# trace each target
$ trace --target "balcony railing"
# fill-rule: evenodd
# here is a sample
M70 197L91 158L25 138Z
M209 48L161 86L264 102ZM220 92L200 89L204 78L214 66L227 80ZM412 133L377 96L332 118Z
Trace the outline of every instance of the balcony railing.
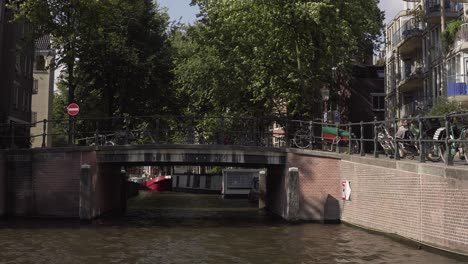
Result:
M401 77L401 81L402 81L415 78L422 75L423 71L422 64L420 61L411 61L413 62L408 62L403 64L403 68L401 72L402 72Z
M392 46L393 48L399 45L401 42L406 40L414 36L422 33L423 31L423 23L414 18L412 18L407 21L394 33Z
M468 95L468 84L467 86L468 76L466 75L455 75L453 76L448 76L447 97L456 96Z
M438 12L440 12L441 6L441 0L427 0L426 3L426 13L428 14ZM457 3L453 3L453 2L449 0L445 0L444 5L445 3L445 10L446 12L459 13L461 9L462 11L463 5L464 4Z

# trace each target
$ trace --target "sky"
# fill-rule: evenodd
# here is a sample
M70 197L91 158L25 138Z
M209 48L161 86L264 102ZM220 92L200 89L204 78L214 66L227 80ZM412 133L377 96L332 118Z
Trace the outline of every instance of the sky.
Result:
M385 24L388 24L396 15L399 11L403 10L403 1L401 0L380 0L379 6L381 10L385 11Z
M196 19L196 15L199 11L198 7L194 6L190 6L190 4L191 0L158 0L159 3L161 7L167 7L170 15L172 21L173 20L178 21L179 19L184 23L193 23Z
M158 1L162 7L167 7L172 20L177 20L181 19L181 22L186 23L193 23L196 19L196 15L199 11L197 7L189 6L191 0L158 0ZM403 0L380 0L379 6L386 14L385 24L387 24L399 11L403 9Z

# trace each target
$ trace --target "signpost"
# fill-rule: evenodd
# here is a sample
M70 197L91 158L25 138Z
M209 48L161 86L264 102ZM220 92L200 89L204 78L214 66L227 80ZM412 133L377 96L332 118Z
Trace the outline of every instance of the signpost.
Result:
M70 117L71 125L71 130L69 133L69 143L70 145L74 145L75 124L75 118L79 113L80 109L78 104L74 103L71 103L67 108L67 112Z
M67 108L67 111L70 116L74 117L74 116L78 115L78 114L80 110L79 105L75 103L71 103Z

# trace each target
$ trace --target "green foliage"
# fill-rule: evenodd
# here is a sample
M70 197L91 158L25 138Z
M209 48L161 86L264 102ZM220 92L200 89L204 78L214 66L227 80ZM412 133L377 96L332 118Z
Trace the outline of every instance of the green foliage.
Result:
M444 32L442 32L442 40L444 47L447 52L449 52L453 45L456 37L457 33L461 27L464 22L461 20L453 20L448 23L446 28Z
M50 34L52 38L52 47L57 53L55 65L63 70L59 77L66 90L63 95L67 94L67 103L76 102L82 106L81 117L98 117L131 114L148 114L166 112L172 107L171 101L172 91L169 87L172 77L170 73L171 65L169 45L167 39L168 15L151 1L99 0L12 0L11 6L17 7L17 19L25 19L35 26L35 36Z
M206 173L208 174L217 175L223 174L222 173L223 168L218 166L214 166L216 167L209 167L211 168L207 169Z
M446 114L447 113L464 111L468 110L460 105L459 103L450 101L447 98L443 97L439 97L434 105L426 114L426 116L442 116Z
M194 1L201 8L201 20L195 26L181 30L173 36L172 41L175 51L173 59L174 63L175 85L180 98L190 98L191 103L186 106L186 112L201 114L212 113L221 114L257 116L274 114L279 115L311 117L318 114L321 103L320 90L325 84L335 89L331 93L337 98L339 93L346 94L339 86L347 81L334 82L331 69L337 66L340 76L346 79L349 75L347 70L353 60L361 60L372 52L373 44L380 32L382 25L382 14L377 6L378 1L371 0L313 1L309 0L291 1L259 1L200 0Z

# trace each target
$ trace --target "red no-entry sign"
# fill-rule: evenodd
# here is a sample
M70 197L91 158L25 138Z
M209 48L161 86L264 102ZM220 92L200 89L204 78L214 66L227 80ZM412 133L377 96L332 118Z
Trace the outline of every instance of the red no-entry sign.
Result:
M74 116L78 115L78 114L80 110L79 105L75 103L70 104L67 108L67 111L70 116Z

